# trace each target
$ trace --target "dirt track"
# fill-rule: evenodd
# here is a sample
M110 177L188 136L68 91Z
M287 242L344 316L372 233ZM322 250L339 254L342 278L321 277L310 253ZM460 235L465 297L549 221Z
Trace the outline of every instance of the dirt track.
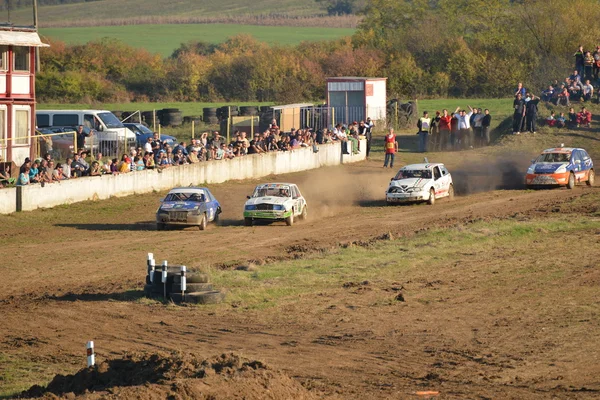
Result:
M356 241L368 241L390 232L397 237L431 227L442 227L475 220L510 217L516 214L531 214L580 197L584 193L598 193L598 189L539 191L492 191L457 197L454 201L439 201L433 208L425 205L385 207L380 199L392 173L373 162L301 173L276 178L298 183L308 201L310 219L291 228L281 223L244 228L240 217L243 203L256 182L238 182L214 186L213 191L223 205L222 226L212 226L204 233L192 229L154 232L153 218L160 194L112 200L107 204L76 205L51 212L36 212L39 223L8 218L4 220L12 233L3 235L3 281L0 305L2 319L0 352L38 359L43 363L79 363L82 344L91 338L102 344L98 349L99 358L140 350L192 350L208 356L231 350L269 362L309 387L330 396L349 398L408 398L418 387L428 388L433 381L445 392L445 398L497 398L594 397L599 387L588 393L584 383L596 370L580 374L567 370L568 384L562 389L546 380L536 384L533 377L557 374L556 369L534 358L526 358L529 339L534 347L539 343L533 336L518 345L510 343L510 335L522 336L525 328L495 328L489 324L500 319L501 309L477 308L477 299L465 299L450 308L447 316L442 307L429 314L418 304L405 309L386 308L375 311L369 306L376 300L378 291L350 297L342 289L288 304L270 312L246 311L221 308L207 312L200 308L165 309L162 305L148 305L133 301L119 301L124 291L143 286L145 253L154 252L157 259L194 266L226 266L250 260L257 261L300 256L304 253ZM470 287L469 276L450 272L457 286ZM448 375L441 381L433 365L447 369ZM102 210L109 220L101 220L93 210ZM509 319L519 318L510 312Z

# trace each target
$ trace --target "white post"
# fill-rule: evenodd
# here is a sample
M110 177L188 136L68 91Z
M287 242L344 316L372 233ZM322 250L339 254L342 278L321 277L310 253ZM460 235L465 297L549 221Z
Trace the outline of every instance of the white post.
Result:
M153 253L147 253L147 264L148 274L150 275L151 270L155 269L151 267L155 266L154 265L154 260ZM150 277L150 280L152 280L152 277Z
M94 343L93 341L88 341L86 346L87 352L87 366L88 368L95 365Z
M155 265L155 260L153 259L150 260L149 273L149 279L151 284L153 284L154 279Z
M164 260L162 266L162 275L161 279L163 284L164 284L164 297L166 300L167 294L167 289L166 291L167 283L167 272L168 266L167 260Z
M184 292L185 292L187 288L186 279L186 266L181 266L180 275L181 273L181 280L180 284L181 288L182 299L184 299Z

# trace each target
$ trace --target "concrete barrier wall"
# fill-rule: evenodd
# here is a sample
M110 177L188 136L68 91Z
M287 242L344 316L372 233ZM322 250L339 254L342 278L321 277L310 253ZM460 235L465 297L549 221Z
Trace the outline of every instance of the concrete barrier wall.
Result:
M317 154L310 148L304 148L286 152L278 152L242 157L229 160L213 161L164 169L161 173L156 170L147 170L117 175L106 175L98 177L89 177L58 182L41 187L40 185L29 185L21 188L21 210L26 211L89 200L95 200L166 190L179 186L210 184L220 183L228 181L263 177L273 174L282 174L313 169L325 166L332 166L365 160L366 141L362 140L361 145L362 152L356 155L342 155L339 143L320 145ZM6 207L8 212L0 211L4 213L13 212L15 208ZM14 190L10 201L16 204Z
M17 208L16 199L16 188L12 187L13 188L4 188L0 189L0 214L8 214L16 212Z

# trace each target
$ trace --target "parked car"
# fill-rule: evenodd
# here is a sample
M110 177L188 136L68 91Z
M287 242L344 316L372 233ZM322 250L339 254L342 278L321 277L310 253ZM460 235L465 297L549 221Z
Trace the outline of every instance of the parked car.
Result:
M258 220L285 221L288 226L293 226L296 217L303 220L307 218L308 211L306 202L300 191L296 185L291 183L265 183L257 186L251 196L249 196L244 208L244 221L246 226L252 226L253 222Z
M452 177L450 173L442 163L423 163L421 164L413 164L402 167L392 179L386 192L386 201L388 205L399 203L414 202L420 202L424 201L431 205L438 199L445 197L452 199L454 198L454 189Z
M123 125L126 127L136 135L137 146L143 147L146 142L148 137L153 137L154 133L152 130L145 125L140 123L124 123ZM177 139L172 136L161 134L160 136L160 140L165 142L172 147L177 144Z
M37 129L38 134L45 135L51 135L52 140L53 154L54 158L64 159L73 155L74 147L74 142L75 140L74 133L78 129L75 127L53 126L44 128ZM85 148L88 150L92 150L95 154L100 150L97 143L92 144L86 143ZM88 135L91 130L86 125L83 128ZM54 135L59 134L61 135Z
M178 187L170 190L166 197L161 200L161 204L156 213L157 230L163 230L169 226L179 225L180 226L198 226L200 230L205 230L207 226L208 222L218 222L219 215L222 211L219 203L207 187Z
M565 186L570 189L574 188L576 184L585 182L590 186L594 185L595 177L593 162L586 150L580 148L562 147L545 149L537 158L532 160L532 163L528 169L526 175L526 187L531 188L561 186Z

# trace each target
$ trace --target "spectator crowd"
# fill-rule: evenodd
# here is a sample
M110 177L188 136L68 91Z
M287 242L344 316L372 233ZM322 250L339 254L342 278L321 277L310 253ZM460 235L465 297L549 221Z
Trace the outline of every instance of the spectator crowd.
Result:
M245 132L235 131L229 143L218 131L202 133L199 138L192 138L189 144L184 141L172 146L161 139L157 132L141 147L133 148L119 158L107 158L100 152L93 154L84 145L85 139L77 144L79 150L63 162L53 159L53 153L47 151L43 157L32 160L27 158L20 167L18 178L10 178L10 170L7 164L0 172L0 187L15 184L19 186L38 183L44 185L68 179L128 173L145 170L156 170L160 172L166 168L212 161L226 161L234 158L279 151L288 151L311 146L314 152L318 151L317 145L337 141L341 141L343 151L348 154L360 152L359 135L370 137L373 125L369 119L360 123L355 122L347 127L340 125L331 130L297 129L293 128L288 132L283 132L274 119L265 131L255 133L250 139ZM371 149L369 140L366 151Z

